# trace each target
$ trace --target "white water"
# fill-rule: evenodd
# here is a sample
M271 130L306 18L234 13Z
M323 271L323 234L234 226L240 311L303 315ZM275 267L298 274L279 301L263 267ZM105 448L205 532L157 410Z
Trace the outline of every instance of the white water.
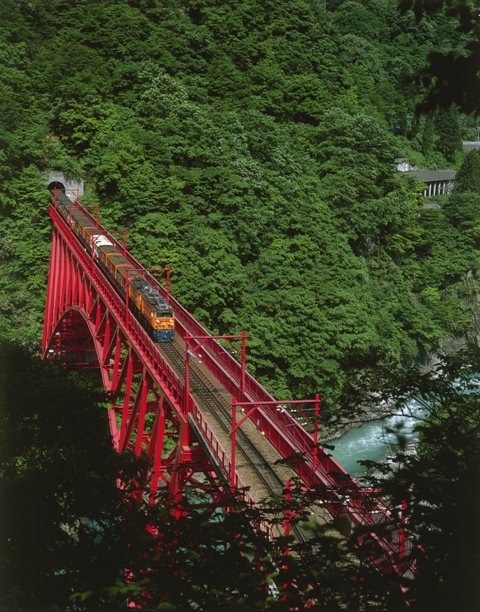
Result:
M364 467L359 464L358 460L370 460L378 462L384 459L388 451L398 448L398 436L393 433L387 433L389 429L393 430L405 439L410 440L416 437L414 426L423 412L420 405L412 401L404 410L404 414L387 418L380 421L375 421L363 424L361 427L353 429L340 438L329 443L331 446L335 446L334 451L329 451L338 463L352 476L357 477L365 471Z

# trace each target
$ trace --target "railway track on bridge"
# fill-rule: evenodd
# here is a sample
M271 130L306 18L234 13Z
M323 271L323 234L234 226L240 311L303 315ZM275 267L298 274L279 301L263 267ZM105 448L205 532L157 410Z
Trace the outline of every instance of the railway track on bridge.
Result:
M245 482L250 483L254 498L259 499L271 496L280 506L284 498L283 493L287 476L286 469L272 464L275 460L279 458L274 450L257 429L253 423L249 423L246 428L240 428L237 432L237 453L241 453L244 463L239 462L239 467ZM212 383L208 376L202 371L192 358L190 368L190 393L208 416L209 423L218 435L225 440L231 428L231 406ZM185 379L185 364L184 359L185 351L177 341L166 343L157 343L157 348L164 355L181 378ZM307 534L294 526L295 534L299 541L305 541L309 538ZM252 433L256 433L257 441L261 439L262 449L252 438ZM259 488L255 481L260 482L263 486ZM257 495L261 490L261 496Z

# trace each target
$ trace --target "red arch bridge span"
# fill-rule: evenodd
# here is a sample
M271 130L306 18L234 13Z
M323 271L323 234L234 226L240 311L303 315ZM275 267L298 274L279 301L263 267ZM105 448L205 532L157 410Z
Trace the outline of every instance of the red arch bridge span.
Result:
M54 228L42 346L42 356L64 355L75 361L77 367L98 367L111 401L109 420L114 447L120 452L130 449L138 455L146 453L153 463L149 487L153 496L160 488L167 488L173 497L190 486L208 489L212 482L212 504L229 506L231 487L243 488L248 484L251 503L268 495L282 496L291 473L289 468L274 465L277 459L295 456L295 472L307 487L322 485L326 491L324 506L332 516L348 518L352 526L372 527L378 550L373 560L382 572L400 574L415 572L413 541L404 533L403 526L392 523L392 515L382 500L361 488L330 455L315 443L316 429L310 434L283 404L273 398L214 337L210 335L120 243L78 202L72 203L72 208L81 208L99 235L105 235L168 301L176 314L174 342L155 343L125 305L125 298L116 290L89 248L80 242L68 221L60 214L54 197L49 210ZM313 402L318 412L318 400Z

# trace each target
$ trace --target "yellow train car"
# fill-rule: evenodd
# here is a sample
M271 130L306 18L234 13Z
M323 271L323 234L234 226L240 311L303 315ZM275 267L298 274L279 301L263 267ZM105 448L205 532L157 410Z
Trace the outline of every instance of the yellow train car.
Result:
M128 273L128 294L131 307L139 321L146 327L156 341L162 342L171 341L174 336L175 319L173 310L166 301L131 265L129 261L110 244L98 244L98 258L109 271L111 276L117 284L125 288Z

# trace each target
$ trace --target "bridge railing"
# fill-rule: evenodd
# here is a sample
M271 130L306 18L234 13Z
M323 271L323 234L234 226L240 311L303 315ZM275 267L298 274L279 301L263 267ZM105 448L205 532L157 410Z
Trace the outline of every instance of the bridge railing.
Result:
M292 417L288 411L278 410L271 406L263 406L256 411L252 419L282 456L286 456L301 453L312 465L307 469L306 464L299 464L298 470L300 475L312 481L316 480L313 474L313 437ZM274 401L273 397L247 372L245 378L245 394L240 390L241 364L213 338L206 341L204 346L207 350L203 356L203 361L213 374L238 401ZM98 230L99 234L105 235L123 254L135 269L141 270L152 285L166 298L168 297L176 315L176 330L183 339L185 334L206 336L210 335L174 297L168 295L161 283L142 266L107 229L103 227L91 213L77 202L76 204ZM168 379L173 396L183 406L183 385L173 370L157 350L153 342L140 325L133 317L129 317L129 323L151 370L162 376L165 383ZM317 454L318 465L317 478L324 484L335 482L331 477L331 473L341 473L344 479L350 477L333 458L320 448ZM112 307L125 325L125 305L97 265L93 267L94 282L102 287L109 298ZM91 269L91 259L79 242L77 250L87 271ZM57 220L71 233L71 229L53 207Z
M204 345L208 351L205 355L203 361L213 374L238 401L274 401L274 399L253 376L246 372L245 379L245 394L240 391L240 382L242 374L240 363L218 342L214 338L206 341ZM265 434L280 452L299 453L304 453L306 457L312 455L313 443L313 437L286 411L277 411L271 407L260 407L253 419ZM194 336L210 336L208 332L172 295L168 296L165 288L148 270L125 249L123 245L116 237L100 224L94 216L77 202L75 203L98 229L99 234L105 235L118 249L132 265L135 269L142 270L145 277L164 297L168 299L175 312L177 333L183 338L187 332ZM323 465L329 470L333 465L338 472L345 472L323 449L319 449L318 455L318 462L321 469ZM142 342L145 347L149 344L154 346L150 340L148 343ZM288 431L288 442L286 443L285 431Z

